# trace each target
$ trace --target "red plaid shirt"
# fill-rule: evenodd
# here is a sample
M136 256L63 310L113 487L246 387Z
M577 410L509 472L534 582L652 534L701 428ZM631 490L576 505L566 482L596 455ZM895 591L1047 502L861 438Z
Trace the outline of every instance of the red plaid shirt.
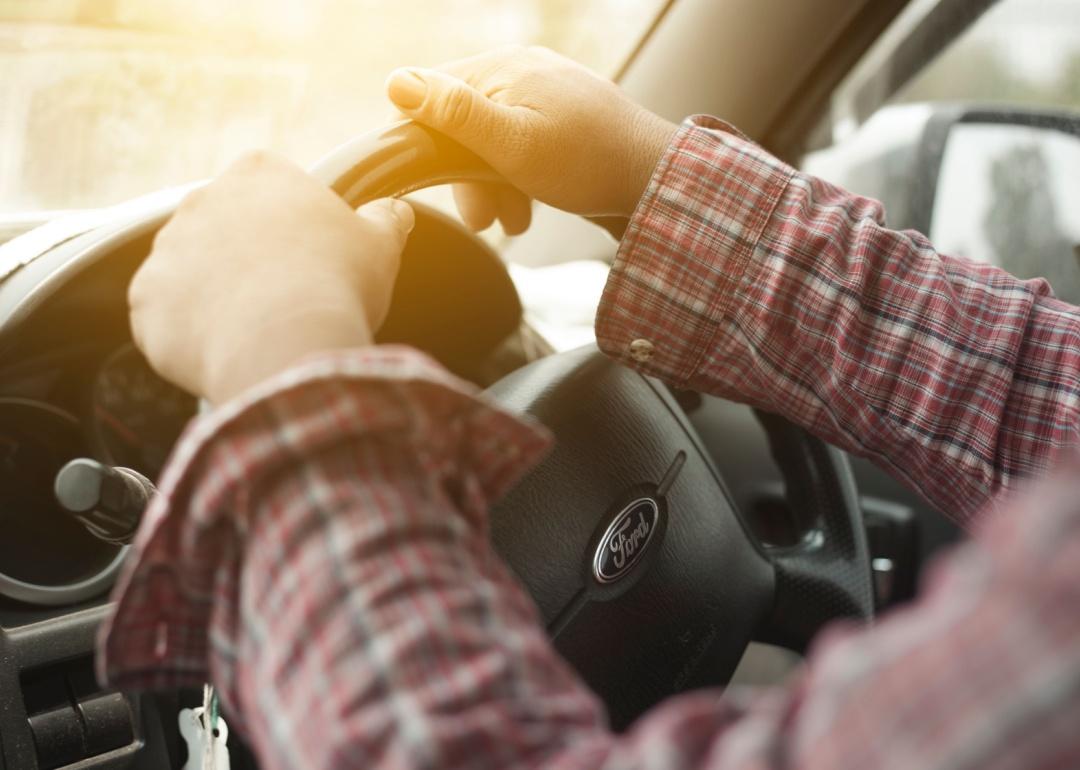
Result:
M716 122L698 118L684 125L658 167L622 244L596 321L599 343L610 354L670 382L776 410L850 451L874 458L975 531L975 536L932 569L920 600L868 629L827 629L793 684L747 698L707 691L672 698L619 737L608 730L601 706L551 649L530 601L490 549L485 536L485 510L545 449L544 430L507 414L415 351L378 348L314 357L195 422L176 450L117 587L115 611L101 633L101 676L122 689L218 683L233 723L245 732L265 768L776 768L1077 768L1080 760L1080 460L1064 449L1077 443L1080 311L1055 299L1044 281L1019 281L995 268L938 255L921 235L887 230L880 206L790 169ZM1060 471L1023 495L1004 494L1054 463Z

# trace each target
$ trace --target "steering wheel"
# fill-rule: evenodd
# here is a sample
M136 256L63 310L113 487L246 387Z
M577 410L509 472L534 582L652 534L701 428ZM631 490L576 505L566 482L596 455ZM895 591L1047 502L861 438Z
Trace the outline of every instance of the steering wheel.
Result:
M788 502L814 525L797 546L763 549L736 509L716 467L677 402L662 384L619 365L591 346L541 359L503 378L486 392L501 405L539 420L554 432L557 442L552 454L494 508L490 527L494 546L532 595L557 649L606 702L613 725L620 728L664 696L693 687L726 683L752 638L803 650L820 626L838 616L870 620L873 607L868 549L852 473L843 454L777 416L757 413L785 482ZM372 199L448 182L498 180L497 174L479 158L452 140L414 122L406 121L347 143L318 164L313 172L354 207Z
M821 625L839 616L870 620L873 608L868 550L852 474L843 454L779 418L758 414L785 481L788 503L809 526L798 545L766 549L756 540L734 504L722 478L680 406L663 384L616 363L589 346L540 359L500 379L486 393L507 409L532 416L555 433L556 447L492 512L491 535L495 547L533 597L555 647L607 704L612 725L620 729L661 698L694 687L726 684L751 639L803 650ZM380 341L410 342L445 360L453 355L474 360L518 327L522 307L499 257L458 226L432 226L438 217L429 211L418 217ZM478 157L446 137L407 120L350 141L320 162L313 172L351 205L447 182L497 180L499 176ZM146 255L152 236L174 207L175 200L147 213L71 238L0 284L0 344L11 344L14 328L89 265L107 260L127 276ZM440 276L461 268L443 257L454 245L447 237L471 242L470 298L484 297L483 302L457 300L452 319ZM483 305L483 322L467 340L453 329L478 305ZM97 284L79 280L84 295Z

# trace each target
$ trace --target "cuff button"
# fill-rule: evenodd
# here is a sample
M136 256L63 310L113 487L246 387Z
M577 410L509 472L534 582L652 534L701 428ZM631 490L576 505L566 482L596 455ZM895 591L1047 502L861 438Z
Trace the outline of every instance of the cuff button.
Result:
M640 363L644 363L651 359L654 351L654 344L645 339L636 339L629 344L629 354L632 359Z

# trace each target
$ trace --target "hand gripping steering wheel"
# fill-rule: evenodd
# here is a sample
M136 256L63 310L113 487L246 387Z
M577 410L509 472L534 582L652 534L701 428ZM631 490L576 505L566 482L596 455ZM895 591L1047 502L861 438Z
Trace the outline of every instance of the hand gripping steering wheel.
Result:
M557 648L607 704L613 725L620 728L664 696L693 687L727 683L749 640L761 639L802 651L821 625L838 616L870 620L873 606L868 550L852 474L844 455L779 417L757 414L784 477L788 502L814 524L798 546L765 549L755 540L733 503L721 476L676 401L662 384L614 363L591 346L539 360L503 378L487 394L508 409L533 416L555 433L555 451L495 508L490 526L494 545L532 595ZM478 157L450 139L414 122L406 121L352 140L319 163L313 172L352 205L437 184L465 181L497 181L498 175Z

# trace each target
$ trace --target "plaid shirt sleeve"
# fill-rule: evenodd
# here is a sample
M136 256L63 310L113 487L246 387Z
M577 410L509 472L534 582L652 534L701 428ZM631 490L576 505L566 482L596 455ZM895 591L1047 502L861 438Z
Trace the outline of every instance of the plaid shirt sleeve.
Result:
M995 267L941 255L918 233L887 230L881 205L789 168L714 118L688 119L661 162L623 240L597 316L597 337L604 351L676 385L751 404L782 415L856 455L868 457L962 523L1020 480L1047 470L1062 448L1076 445L1080 403L1080 310L1055 299L1045 280L1020 281Z

